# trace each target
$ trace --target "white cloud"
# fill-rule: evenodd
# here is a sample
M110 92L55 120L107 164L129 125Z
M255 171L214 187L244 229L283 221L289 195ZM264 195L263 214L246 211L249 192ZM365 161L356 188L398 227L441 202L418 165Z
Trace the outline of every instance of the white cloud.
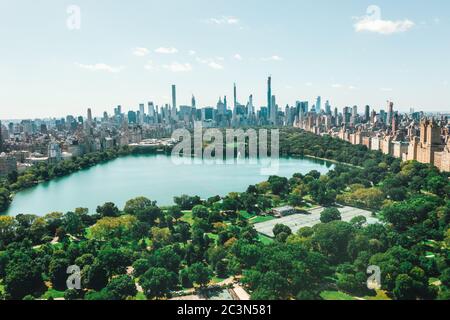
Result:
M388 20L384 20L380 18L375 18L368 16L366 16L359 19L354 25L355 31L358 32L371 32L386 35L405 32L409 30L415 26L414 22L408 19L395 21Z
M141 47L137 47L133 50L133 54L136 56L141 56L139 57L145 56L149 54L149 50L146 48Z
M173 72L187 72L192 71L193 68L192 68L191 64L187 63L172 62L171 64L167 65L163 65L163 68L167 69Z
M197 57L196 60L199 63L204 64L211 68L216 70L220 70L224 69L224 66L219 63L213 59L203 59L199 57Z
M241 55L237 53L237 54L234 55L233 58L240 61L243 60L242 56Z
M189 55L194 56L192 55L196 55L196 51L192 50L189 50L188 54L189 52Z
M386 92L390 92L394 90L391 88L382 88L379 90Z
M342 88L342 85L340 84L332 84L332 88Z
M238 18L231 16L220 16L222 17L215 18L211 18L207 19L207 23L219 25L237 25L241 22L240 21Z
M312 82L309 82L305 83L305 85L311 87L309 86L313 86L313 83Z
M273 55L273 56L265 58L260 59L263 61L282 61L283 59L283 58L277 55Z
M347 88L350 90L355 90L358 88L356 87L352 85L351 85Z
M91 64L81 64L79 63L77 64L80 68L92 71L100 71L112 73L116 73L120 72L123 68L124 67L114 67L103 63Z
M208 63L208 66L213 69L220 70L222 70L224 67L220 64L216 62L212 61Z
M163 54L174 54L178 52L178 50L176 48L172 47L160 47L154 50L156 53Z
M155 69L155 66L154 66L152 61L148 61L146 65L144 67L146 70L151 71Z

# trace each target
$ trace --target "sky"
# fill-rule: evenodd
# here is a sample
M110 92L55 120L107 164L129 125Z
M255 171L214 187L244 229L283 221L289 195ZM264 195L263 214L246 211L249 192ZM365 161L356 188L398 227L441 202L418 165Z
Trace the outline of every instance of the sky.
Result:
M370 105L376 109L385 108L387 99L394 101L395 109L403 111L415 110L450 112L450 0L370 0L281 0L277 1L243 0L137 0L130 1L108 0L0 0L0 119L25 119L85 115L87 107L91 108L96 117L120 104L124 110L137 110L139 103L153 102L159 106L171 102L171 85L176 83L178 105L190 105L191 95L195 95L197 106L216 106L219 96L227 95L228 101L232 102L233 82L237 83L238 101L244 105L252 93L257 107L266 105L266 83L268 75L272 75L272 90L281 108L288 104L293 105L297 100L314 102L318 95L335 107Z

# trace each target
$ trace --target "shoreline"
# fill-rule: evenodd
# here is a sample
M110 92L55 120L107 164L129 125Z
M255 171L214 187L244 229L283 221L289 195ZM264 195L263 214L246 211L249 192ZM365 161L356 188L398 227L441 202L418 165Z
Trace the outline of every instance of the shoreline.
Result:
M68 178L72 175L82 171L89 170L101 164L111 162L122 158L133 157L138 157L142 156L151 158L160 156L167 157L170 162L170 155L158 154L127 154L110 160L105 162L102 162L88 168L84 168L73 172L68 175L63 176L54 178L49 180L43 180L27 188L15 191L10 193L10 199L8 207L1 210L0 215L11 215L10 209L12 208L12 205L16 198L19 193L36 188L43 184L47 184L62 179ZM326 167L328 172L333 165L331 162L320 162L315 159L306 157L285 155L285 156L280 157L280 161L289 160L293 161L294 165L293 171L300 172L301 163L304 161L317 165L324 168ZM193 163L196 158L191 156L187 156L187 159L192 160ZM257 166L265 166L258 162ZM287 179L291 176L286 175ZM222 164L226 164L225 160ZM234 165L238 165L235 161ZM244 187L248 187L247 183ZM261 182L265 181L263 178ZM188 193L188 190L184 191ZM174 194L175 197L177 194ZM247 164L247 160L245 163Z

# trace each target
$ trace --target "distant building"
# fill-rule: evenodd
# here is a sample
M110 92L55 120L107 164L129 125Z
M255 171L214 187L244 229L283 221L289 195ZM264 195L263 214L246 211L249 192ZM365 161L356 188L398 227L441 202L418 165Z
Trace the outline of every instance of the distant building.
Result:
M8 155L4 152L0 154L0 177L4 177L11 173L15 171L17 171L17 163L16 158L9 155Z
M450 171L449 161L450 157L450 149L449 138L446 145L443 144L441 138L441 132L440 128L434 120L423 120L420 124L420 138L415 137L409 142L407 160L415 160L422 163L429 163L434 165L442 171Z
M60 145L57 143L51 142L53 143L49 143L48 148L48 159L49 163L57 163L62 160L62 153Z
M290 215L295 214L296 212L295 208L294 208L290 206L282 206L284 207L280 207L272 209L272 213L275 215L273 216L282 217Z

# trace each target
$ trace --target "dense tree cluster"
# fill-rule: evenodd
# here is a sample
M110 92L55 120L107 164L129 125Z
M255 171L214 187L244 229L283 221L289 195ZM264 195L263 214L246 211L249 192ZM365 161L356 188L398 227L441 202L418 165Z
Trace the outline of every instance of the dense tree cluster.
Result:
M44 297L49 288L61 292L65 299L117 300L142 298L155 299L168 299L177 291L195 287L202 289L214 280L238 275L254 299L320 299L323 290L339 290L351 295L362 297L376 295L366 284L368 266L378 266L381 271L381 289L392 299L450 299L450 229L450 187L448 174L441 173L431 166L412 162L401 163L396 159L333 139L307 134L295 129L287 129L281 133L281 150L288 155L311 155L351 164L336 164L325 176L316 171L305 174L296 174L289 179L275 176L242 192L202 199L196 196L182 195L174 199L175 207L159 207L157 203L144 197L129 200L122 210L113 203L102 204L91 214L81 208L65 213L54 212L41 217L32 215L0 216L0 296L7 299L30 299ZM274 239L264 242L252 224L266 218L263 214L273 207L287 204L296 207L300 212L312 205L322 205L327 207L321 216L321 223L295 232L280 223L274 227ZM342 221L335 202L369 209L380 218L380 223L368 224L364 217L356 217L349 222ZM67 269L72 264L81 268L82 290L66 289Z

